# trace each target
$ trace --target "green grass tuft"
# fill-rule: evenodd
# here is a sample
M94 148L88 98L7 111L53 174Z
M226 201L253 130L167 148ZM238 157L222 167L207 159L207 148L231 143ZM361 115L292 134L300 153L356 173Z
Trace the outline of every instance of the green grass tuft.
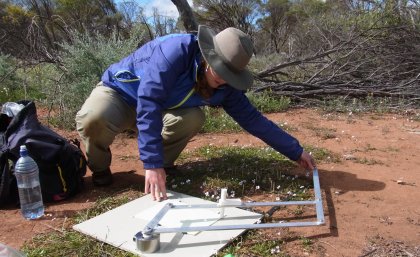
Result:
M230 133L244 131L222 108L216 107L209 107L207 106L203 108L206 118L205 124L201 130L202 133Z
M244 130L221 108L219 107L209 107L207 106L202 108L206 116L206 120L204 125L201 131L203 133L227 133L240 132ZM246 93L250 101L260 112L265 113L282 112L289 108L291 102L289 98L285 97L278 97L274 96L267 91L259 93Z
M137 256L96 240L90 237L73 230L72 231L72 226L99 215L126 203L142 195L137 192L127 191L127 192L114 196L104 197L96 201L95 205L91 208L81 212L68 220L67 227L62 230L57 230L47 233L38 235L32 239L30 243L24 245L22 251L29 257L36 257L53 256L57 257L62 256L89 256L98 257L107 256L126 257Z
M277 96L268 91L264 91L259 93L251 92L247 93L248 98L250 101L260 112L267 113L282 112L286 110L290 107L291 103L291 102L290 98L282 96Z

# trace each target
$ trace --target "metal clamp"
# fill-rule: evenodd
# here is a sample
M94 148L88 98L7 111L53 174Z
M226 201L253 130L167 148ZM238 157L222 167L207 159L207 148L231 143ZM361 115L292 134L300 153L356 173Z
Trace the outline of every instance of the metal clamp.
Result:
M133 240L136 244L136 248L140 251L146 253L152 253L158 251L160 247L160 234L143 234L143 232L138 232L135 236L134 234Z

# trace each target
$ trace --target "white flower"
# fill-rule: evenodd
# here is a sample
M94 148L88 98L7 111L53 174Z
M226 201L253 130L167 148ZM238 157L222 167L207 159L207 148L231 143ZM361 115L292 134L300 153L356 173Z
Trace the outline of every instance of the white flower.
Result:
M256 188L256 190L259 190L260 188L261 187L257 185Z
M190 184L191 182L190 178L189 180L188 178L186 181L187 184Z
M172 188L175 188L173 189L177 188L177 186L175 183L173 186L172 184Z
M281 187L280 184L279 186L277 186L278 191Z

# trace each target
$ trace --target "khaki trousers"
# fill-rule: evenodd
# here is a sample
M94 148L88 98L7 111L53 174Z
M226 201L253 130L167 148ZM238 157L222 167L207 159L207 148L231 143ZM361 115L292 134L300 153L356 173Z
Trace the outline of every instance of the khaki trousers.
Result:
M114 140L116 135L128 129L132 129L137 131L136 122L136 112L135 108L127 104L125 100L114 90L99 83L98 85L91 93L76 116L76 120L77 130L85 146L88 163L89 168L94 172L100 172L109 168L111 163L112 157L110 146ZM172 166L191 138L196 135L204 124L205 116L202 110L197 106L192 108L187 108L163 111L163 126L162 133L164 152L164 167Z

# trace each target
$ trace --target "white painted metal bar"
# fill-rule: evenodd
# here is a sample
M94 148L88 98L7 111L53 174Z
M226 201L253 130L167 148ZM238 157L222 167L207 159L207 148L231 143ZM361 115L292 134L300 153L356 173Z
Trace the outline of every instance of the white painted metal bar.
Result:
M174 205L171 203L166 203L162 208L151 221L147 224L143 230L143 233L148 234L149 234L153 233L156 227L158 226L159 222L172 207L173 209Z
M320 186L318 170L314 168L313 173L313 179L314 189L316 208L317 220L323 224L324 224L325 220L324 215L322 202L322 198Z
M286 222L282 223L274 223L252 224L235 225L213 226L206 226L184 227L172 227L174 228L156 227L152 233L168 233L183 232L202 231L225 230L251 229L263 229L267 228L290 227L297 227L314 226L323 225L319 222Z
M287 202L244 202L238 205L239 204L223 204L223 207L231 207L248 208L266 206L275 206L296 205L315 205L317 201L289 201ZM221 205L214 203L216 204L205 204L183 205L173 205L172 209L181 209L208 208L219 208L222 206Z

